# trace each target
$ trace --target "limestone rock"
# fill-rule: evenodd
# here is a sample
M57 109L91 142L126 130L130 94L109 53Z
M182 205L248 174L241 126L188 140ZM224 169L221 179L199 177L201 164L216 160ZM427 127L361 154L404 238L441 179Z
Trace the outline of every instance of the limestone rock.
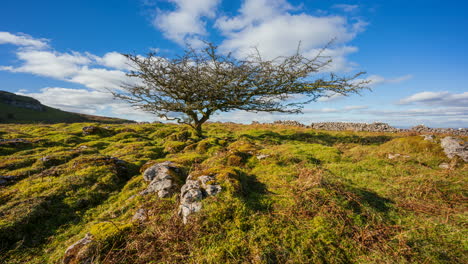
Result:
M439 166L439 168L444 169L450 169L450 165L447 163L441 163Z
M179 210L179 214L182 218L185 225L188 221L188 217L193 213L200 211L202 208L201 200L207 197L216 195L222 190L221 186L215 183L215 176L201 176L194 180L192 178L190 174L186 182L181 189L181 196Z
M142 208L138 209L137 211L132 218L133 221L137 221L141 222L146 221L148 217L147 216L147 210L146 210Z
M422 138L423 136L423 140L433 142L435 142L435 137L433 135L429 135L425 134L426 135L421 135Z
M463 142L463 140L449 136L447 136L441 140L441 146L443 149L448 158L453 158L456 156L458 156L466 162L468 162L468 144Z
M96 126L87 126L82 128L83 134L84 135L104 134L110 132L110 130Z
M266 154L260 154L256 156L258 160L260 160L270 157L270 155Z
M143 176L144 180L150 182L146 189L141 192L140 195L145 195L151 193L157 193L160 198L166 198L171 196L174 194L178 187L173 176L180 173L180 169L176 167L174 163L167 161L160 163L156 164L150 167L144 171Z
M89 250L89 245L93 242L93 238L91 234L87 233L85 237L79 240L75 243L67 248L67 249L64 256L63 261L64 264L87 263L92 263L92 261L91 257L87 254Z
M388 159L394 159L400 157L404 158L408 158L411 156L407 155L399 154L398 153L392 154L390 153L387 155Z

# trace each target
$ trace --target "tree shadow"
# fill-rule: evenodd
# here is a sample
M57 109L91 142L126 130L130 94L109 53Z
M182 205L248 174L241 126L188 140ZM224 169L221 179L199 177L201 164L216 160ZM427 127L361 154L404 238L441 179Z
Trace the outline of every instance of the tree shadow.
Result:
M248 208L254 211L268 211L272 205L270 199L266 196L269 192L266 187L266 185L258 180L255 175L243 173L241 173L239 178L241 186L241 193L240 197L245 204Z
M327 133L317 132L296 132L292 134L282 134L275 132L266 130L264 131L257 131L255 135L247 134L243 134L240 136L253 140L257 140L272 143L280 143L285 140L294 141L298 141L306 143L311 143L320 144L328 146L331 146L338 143L354 143L362 145L379 145L385 143L393 138L388 136L383 135L375 136L342 135L332 135Z

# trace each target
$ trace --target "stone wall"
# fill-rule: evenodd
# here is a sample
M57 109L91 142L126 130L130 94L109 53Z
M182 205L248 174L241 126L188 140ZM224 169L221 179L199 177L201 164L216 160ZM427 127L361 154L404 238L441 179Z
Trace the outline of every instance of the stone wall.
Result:
M317 123L312 123L307 127L320 130L339 131L354 131L377 132L414 132L422 134L448 134L462 136L468 136L468 128L460 128L456 129L452 128L430 128L423 125L419 125L408 129L395 128L386 123L377 122L371 123L334 122L319 122ZM301 123L296 121L289 120L281 121L282 120L273 122L274 125L284 125L302 127L306 127L305 125Z

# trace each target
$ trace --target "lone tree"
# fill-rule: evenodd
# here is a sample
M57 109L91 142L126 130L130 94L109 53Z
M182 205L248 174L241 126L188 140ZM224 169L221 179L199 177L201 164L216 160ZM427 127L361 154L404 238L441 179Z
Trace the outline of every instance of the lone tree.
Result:
M361 72L350 77L341 77L332 73L324 77L315 77L310 75L324 76L320 72L330 65L331 59L320 53L313 58L307 58L301 54L299 47L293 56L278 57L274 59L263 59L257 49L243 60L237 59L230 54L224 55L219 53L215 45L208 43L204 49L198 50L190 48L186 50L184 54L175 58L166 58L157 56L152 52L145 57L128 54L123 54L135 68L126 75L140 79L136 84L128 84L122 85L122 91L113 91L113 95L144 111L156 114L159 117L185 124L193 128L197 136L202 136L202 126L216 111L227 112L233 110L242 110L256 112L300 113L304 105L316 100L331 93L346 95L357 93L366 86L367 81L358 81L357 77L364 73Z

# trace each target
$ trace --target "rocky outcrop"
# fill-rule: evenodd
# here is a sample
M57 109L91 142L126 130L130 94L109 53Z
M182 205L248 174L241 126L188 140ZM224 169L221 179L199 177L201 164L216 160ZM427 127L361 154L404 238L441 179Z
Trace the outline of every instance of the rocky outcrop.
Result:
M79 240L75 243L67 248L63 259L63 263L66 264L79 264L92 263L92 259L89 255L89 247L90 245L93 241L93 237L88 233L85 237Z
M143 176L145 181L149 182L148 187L139 194L144 195L152 193L156 193L160 198L164 198L171 197L177 190L178 185L176 183L175 177L180 176L181 170L173 163L169 161L165 161L167 162L158 163L150 167L144 171Z
M448 158L453 158L456 156L460 157L462 159L466 162L468 162L468 144L464 142L460 139L449 136L447 136L441 140L441 146L443 149Z
M181 194L179 210L179 214L182 218L185 225L188 221L188 217L192 214L201 210L202 209L202 205L201 201L205 198L211 196L217 195L222 189L220 185L216 183L216 178L213 176L200 176L196 179L189 175L186 182L181 189Z
M37 100L33 98L19 95L16 94L3 91L0 91L0 103L2 103L16 107L30 109L38 111L45 111L45 106L43 105Z

